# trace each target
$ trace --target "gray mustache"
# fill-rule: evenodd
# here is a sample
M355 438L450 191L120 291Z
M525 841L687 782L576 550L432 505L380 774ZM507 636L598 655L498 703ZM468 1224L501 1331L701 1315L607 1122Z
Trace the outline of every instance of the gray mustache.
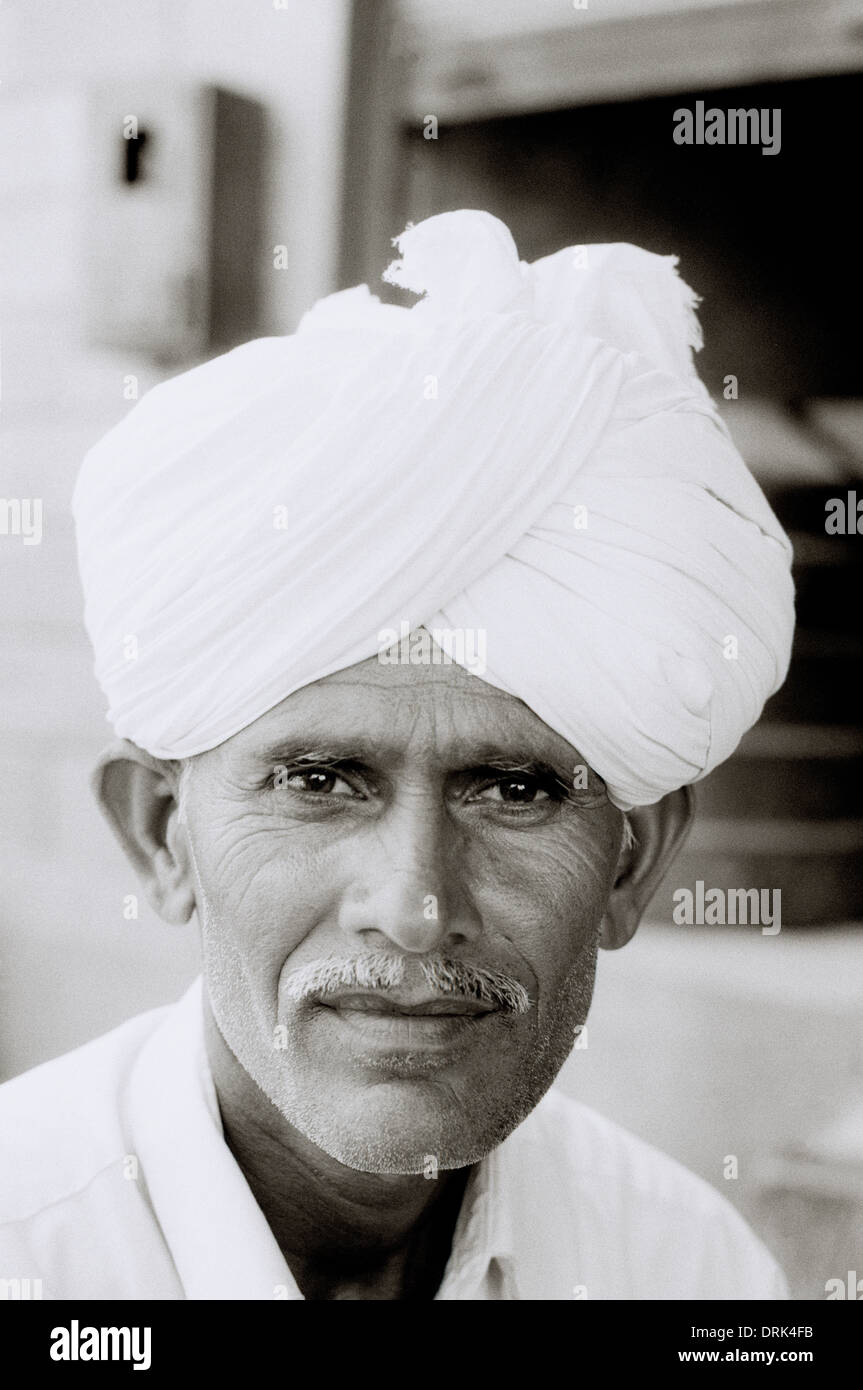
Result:
M404 982L409 963L406 957L376 951L348 959L333 957L310 963L290 973L283 983L282 992L285 998L298 1001L311 997L318 997L353 987L367 991L396 988ZM457 959L435 955L410 959L411 967L420 971L427 986L440 996L457 996L487 1003L510 1014L523 1014L530 1009L530 997L521 983L502 972L472 965Z

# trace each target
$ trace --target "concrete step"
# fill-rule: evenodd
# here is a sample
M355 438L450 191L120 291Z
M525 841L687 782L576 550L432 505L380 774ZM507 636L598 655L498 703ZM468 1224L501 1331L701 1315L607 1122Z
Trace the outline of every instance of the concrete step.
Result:
M863 818L830 821L721 819L699 814L686 845L652 901L648 913L652 920L674 922L675 892L683 888L694 894L699 881L707 888L720 888L725 894L734 889L780 891L781 921L786 926L814 925L863 918Z
M685 848L685 852L705 855L774 856L792 857L799 854L809 857L843 855L863 852L863 817L828 821L813 821L802 819L754 819L743 822L737 819L712 818L701 814L696 820Z
M818 820L863 817L863 756L862 752L854 757L764 757L735 755L695 786L700 813L710 817L733 817L747 820L792 814L798 817Z
M851 759L863 756L863 729L858 725L825 725L798 723L785 723L762 718L742 739L734 756L755 759Z
M804 422L796 420L781 402L766 398L720 402L720 411L745 462L765 490L788 486L789 482L802 488L821 485L832 486L847 475L844 457L831 440L824 440Z
M863 399L845 398L818 398L805 402L804 419L827 447L842 453L859 476L863 477Z
M709 821L698 828L654 896L647 913L650 919L673 924L677 890L685 889L694 894L699 881L707 888L718 888L724 891L757 889L780 894L782 927L814 926L863 919L863 823L855 822L853 832L842 832L831 846L811 831L845 823L815 822L796 827L793 835L776 834L776 846L771 848L765 831L751 838L752 823ZM737 834L716 834L713 828L721 824ZM768 831L775 832L779 823L769 823Z

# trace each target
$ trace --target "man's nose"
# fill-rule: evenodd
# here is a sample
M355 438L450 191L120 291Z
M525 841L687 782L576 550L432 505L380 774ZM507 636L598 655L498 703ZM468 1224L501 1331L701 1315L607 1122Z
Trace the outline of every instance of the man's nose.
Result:
M449 819L444 808L404 804L377 823L368 841L358 844L355 870L345 888L339 912L339 927L367 950L385 950L389 944L409 953L423 953L472 941L481 933L481 918L469 894L467 852L464 835Z

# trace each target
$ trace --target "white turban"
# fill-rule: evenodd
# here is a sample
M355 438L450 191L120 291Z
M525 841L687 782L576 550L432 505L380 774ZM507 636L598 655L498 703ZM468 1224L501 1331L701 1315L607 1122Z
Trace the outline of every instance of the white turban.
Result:
M693 369L691 348L700 344L692 293L676 275L676 261L622 243L570 248L529 265L520 261L508 228L488 214L462 210L430 218L396 240L402 257L384 277L425 297L410 309L383 305L364 285L322 299L291 336L257 339L153 389L85 458L73 496L86 620L114 730L157 757L181 758L215 747L304 685L376 654L384 631L482 632L487 682L522 699L599 773L618 807L646 804L702 776L728 756L786 675L794 622L789 543Z

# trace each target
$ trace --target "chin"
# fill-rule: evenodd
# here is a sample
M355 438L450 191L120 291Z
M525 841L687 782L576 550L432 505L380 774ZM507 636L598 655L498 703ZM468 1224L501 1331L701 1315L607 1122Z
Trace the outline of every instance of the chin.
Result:
M496 1142L464 1137L452 1138L445 1146L429 1137L425 1142L414 1133L406 1134L334 1134L330 1132L316 1136L311 1134L307 1136L332 1158L351 1170L380 1175L424 1175L431 1180L441 1171L466 1167L480 1161L496 1146Z
M510 1134L537 1103L533 1096L521 1095L519 1104L508 1087L508 1095L491 1098L484 1088L467 1088L472 1100L464 1105L465 1086L457 1088L429 1081L387 1081L343 1098L331 1094L325 1107L314 1101L281 1109L285 1118L327 1155L352 1170L378 1174L434 1176L437 1171L468 1167L482 1160Z

